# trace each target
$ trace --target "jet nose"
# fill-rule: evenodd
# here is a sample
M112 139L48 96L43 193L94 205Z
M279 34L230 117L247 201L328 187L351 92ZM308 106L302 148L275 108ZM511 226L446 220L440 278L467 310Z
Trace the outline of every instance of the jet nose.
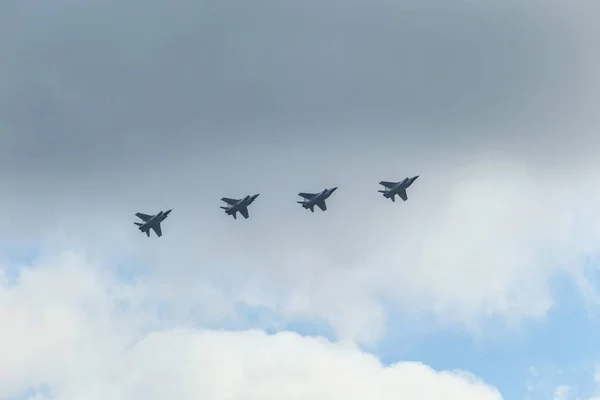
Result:
M334 187L330 189L331 194L332 193L335 192L338 188L339 187Z
M173 209L169 209L171 210L164 211L166 212L163 214L168 215L169 215Z
M256 194L251 198L256 199L258 197L259 197L260 194Z

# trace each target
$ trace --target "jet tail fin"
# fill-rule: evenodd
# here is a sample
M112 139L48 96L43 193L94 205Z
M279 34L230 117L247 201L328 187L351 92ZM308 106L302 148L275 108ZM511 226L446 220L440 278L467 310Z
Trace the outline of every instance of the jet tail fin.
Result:
M227 210L229 208L225 206L220 206L221 209Z
M147 230L146 233L149 238L150 236L150 230Z
M388 191L384 190L378 190L378 192L382 193L386 193Z
M134 224L138 226L142 226L144 224L139 222L134 222Z

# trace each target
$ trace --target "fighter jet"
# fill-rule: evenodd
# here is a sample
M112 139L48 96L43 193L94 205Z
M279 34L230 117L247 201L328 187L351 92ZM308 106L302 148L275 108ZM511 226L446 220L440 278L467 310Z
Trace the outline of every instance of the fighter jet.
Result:
M260 195L256 194L254 195L248 195L242 199L221 198L222 201L228 204L228 206L220 206L220 208L224 209L227 215L232 215L234 219L237 219L237 212L239 212L245 219L249 218L248 206L253 203L255 199Z
M143 223L139 222L134 222L134 224L138 226L140 231L145 232L149 238L150 236L150 228L154 231L158 237L162 237L161 222L165 220L173 209L165 211L161 211L155 215L149 215L137 212L135 215L144 221Z
M323 211L327 211L327 207L325 201L327 199L331 196L331 194L337 190L337 187L329 189L325 189L318 193L299 193L298 195L304 198L306 200L296 201L306 209L310 209L314 214L314 207L317 206Z
M399 182L394 182L382 181L378 184L385 186L386 190L378 190L378 192L383 193L383 196L390 199L395 203L395 196L398 195L403 201L407 201L407 194L406 189L411 186L414 182L420 176L415 176L411 178L406 178Z

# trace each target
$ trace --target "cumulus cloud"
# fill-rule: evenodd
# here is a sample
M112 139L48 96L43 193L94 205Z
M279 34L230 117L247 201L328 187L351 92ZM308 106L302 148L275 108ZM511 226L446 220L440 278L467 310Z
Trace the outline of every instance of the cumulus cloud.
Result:
M592 395L589 399L590 400L599 400L600 398L600 368L596 367L593 375L594 387L594 391Z
M79 3L64 0L34 7L18 1L4 12L0 45L6 54L0 75L0 172L3 187L2 208L11 218L0 227L0 236L7 241L36 240L83 249L92 256L153 267L153 284L179 304L190 304L214 320L232 318L236 303L269 308L289 319L323 319L333 326L338 336L373 344L385 333L386 303L402 312L430 312L440 320L476 328L481 320L494 315L514 322L544 315L553 304L549 282L555 273L569 273L594 298L579 260L597 247L600 195L596 189L597 113L590 111L598 98L597 24L591 18L598 6L583 1L530 3L526 8L521 2L364 1L242 2L132 1L116 7L113 1ZM131 222L135 211L150 213L174 207L160 240L141 236ZM247 221L234 221L219 213L218 199L262 192ZM379 180L397 180L414 173L422 176L410 190L408 203L386 202L376 191ZM294 202L294 194L339 185L326 213L308 214Z
M502 398L498 391L468 373L457 371L437 371L417 362L401 362L384 367L377 358L361 351L351 342L333 343L321 338L303 337L289 331L271 335L258 330L232 331L185 328L182 321L156 328L156 305L147 303L148 298L159 299L163 296L145 283L125 284L113 280L79 254L67 253L40 260L33 268L24 269L17 283L9 285L5 282L0 287L0 317L4 327L0 332L0 398L10 398L37 389L34 399L163 399L167 398L216 400L232 398L248 400L259 399L364 399L448 399L498 400Z
M567 400L569 395L570 390L569 386L563 385L556 387L554 394L554 400Z

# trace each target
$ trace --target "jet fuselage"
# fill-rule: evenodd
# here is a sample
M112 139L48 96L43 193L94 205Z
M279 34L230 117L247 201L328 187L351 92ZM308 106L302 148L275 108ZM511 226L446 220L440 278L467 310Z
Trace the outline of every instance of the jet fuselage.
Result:
M259 195L260 194L255 194L257 195L251 195L253 196L248 195L235 204L226 209L226 214L230 215L238 211L242 208L247 207L252 204Z
M399 182L387 181L382 181L378 183L385 188L377 191L382 193L384 197L389 199L395 203L395 197L398 196L404 201L408 200L407 189L420 177L418 176L411 177L413 178L408 177Z
M403 180L399 182L394 186L383 192L384 197L389 198L393 196L398 193L398 191L403 189L405 190L411 186L419 177L420 176L414 176L416 177L408 178L408 177Z
M337 190L337 187L336 187L329 189L325 189L309 200L302 203L302 207L306 208L307 209L315 206L317 202L326 200L327 199L331 196L331 194Z
M172 210L173 209L165 211L161 211L145 222L141 225L139 226L139 230L143 232L150 229L151 227L157 223L160 223L166 219L171 212Z

